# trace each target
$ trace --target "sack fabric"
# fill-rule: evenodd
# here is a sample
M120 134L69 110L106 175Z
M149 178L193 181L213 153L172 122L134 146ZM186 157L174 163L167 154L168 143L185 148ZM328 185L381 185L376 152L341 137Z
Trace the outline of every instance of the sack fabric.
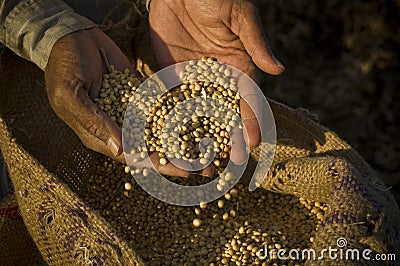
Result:
M21 264L42 266L43 265L47 265L41 256L35 244L32 240L21 216L19 212L19 208L13 193L9 192L0 202L0 239L2 255L0 265L21 265Z
M54 114L47 100L43 74L37 67L6 50L0 57L0 148L6 161L22 217L28 231L46 263L53 265L103 265L145 265L137 254L98 212L82 200L82 193L87 183L87 178L94 169L94 163L101 156L84 147L77 136ZM347 248L369 249L379 253L394 253L400 258L400 212L394 199L381 180L365 161L345 142L334 133L315 122L306 111L293 109L269 99L277 129L277 147L273 164L262 185L264 189L326 203L328 208L311 247L318 251L329 246L335 247L338 237L345 237L348 242ZM133 4L130 20L104 26L105 30L129 56L143 75L150 75L156 68L151 52L143 6ZM32 248L20 239L22 221L3 221L0 214L0 245L3 257L14 256L15 248L4 248L12 243L22 250L36 254ZM327 261L318 261L317 265L366 265L361 261ZM259 149L255 148L251 153L248 175L260 156ZM8 237L14 228L18 234L14 239L9 236L5 242L2 235L7 227ZM26 256L20 256L21 264L26 260ZM316 263L308 260L309 265ZM6 223L15 225L6 227Z

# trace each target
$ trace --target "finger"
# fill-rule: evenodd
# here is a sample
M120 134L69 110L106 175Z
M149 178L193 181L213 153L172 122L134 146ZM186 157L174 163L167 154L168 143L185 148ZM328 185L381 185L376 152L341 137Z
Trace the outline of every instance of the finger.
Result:
M93 99L99 96L102 80L102 74L110 73L111 66L113 66L118 70L122 72L126 69L129 69L131 73L134 73L134 69L131 64L129 60L123 53L117 45L105 34L101 30L97 28L92 28L90 32L88 32L92 37L98 48L90 52L95 53L92 57L98 58L101 65L101 71L98 79L94 80L90 88L89 93L90 98Z
M250 104L243 99L241 99L240 104L241 111L241 115L244 127L247 134L244 134L245 140L245 141L249 146L254 147L258 145L259 144L261 140L261 136L260 127L255 114L252 109ZM253 102L252 106L256 105Z
M200 52L201 48L193 45L195 42L189 33L186 29L181 29L181 34L178 39L173 40L169 40L160 36L154 27L162 27L158 25L153 25L153 27L150 27L150 35L154 53L155 53L158 63L160 67L166 67L175 63L201 57L205 54Z
M110 73L111 66L114 66L115 69L123 72L127 69L129 69L130 73L135 73L135 70L128 58L126 57L120 49L106 34L101 34L96 37L102 41L96 40L99 44L99 51L98 51L102 61L102 74ZM98 79L93 86L90 91L90 98L93 99L99 96L100 92L101 82L102 84L102 78Z
M245 140L248 145L252 147L256 146L260 143L261 139L261 132L259 123L257 119L261 119L263 110L263 102L262 100L264 97L254 81L247 77L241 76L238 81L238 85L240 96L240 112L243 124L246 132L245 136Z
M68 101L70 105L67 109L70 113L67 115L65 120L70 127L75 131L85 146L91 149L106 155L121 162L126 162L122 153L123 149L122 142L122 131L118 126L108 115L101 111L96 106L85 92L85 91L81 89L76 92L78 97L74 96Z
M247 156L246 151L246 145L244 137L243 130L240 130L236 127L233 131L231 137L232 146L231 151L231 161L237 165L242 165L245 161Z
M237 24L233 28L239 32L235 32L241 40L247 52L250 56L255 64L261 69L266 72L275 75L282 73L285 69L281 62L276 59L271 50L266 36L263 30L261 22L258 13L253 4L249 1L241 1L240 14L237 18Z
M111 47L113 48L111 49L104 50L109 60L109 63L115 67L115 69L116 69L122 72L126 69L129 69L130 73L135 73L135 71L132 65L129 60L115 44L115 47Z
M172 176L179 176L186 177L190 175L190 173L188 170L178 167L171 163L167 160L167 164L161 164L160 161L160 157L155 153L154 153L150 155L150 158L155 168L160 174Z
M103 49L108 59L110 64L114 66L117 70L124 71L122 70L128 69L133 73L134 73L134 69L131 63L124 53L121 50L115 43L112 39L105 34L103 34L100 29L96 28L97 33L101 33L102 34L96 34L95 36L98 47Z
M167 160L166 164L160 164L160 158L157 153L152 153L149 157L137 162L133 162L133 156L129 155L127 156L127 160L128 164L132 164L137 168L144 168L144 167L156 169L160 174L165 175L172 176L187 177L194 173L187 167L180 167L174 164ZM197 172L197 174L210 177L214 175L214 170L212 166L209 166Z
M126 69L128 69L130 74L135 73L132 64L130 63L128 58L120 51L118 47L115 48L119 50L117 50L111 49L113 50L104 50L103 48L99 49L99 51L102 57L103 65L103 71L102 69L103 74L108 73L110 73L110 69L112 65L115 69L120 71L120 72L124 73ZM90 98L93 99L97 97L99 97L102 80L101 78L97 83L95 83L93 87L90 91Z
M213 177L215 169L214 168L212 164L209 165L201 170L196 172L196 174L198 174L202 176L211 177Z

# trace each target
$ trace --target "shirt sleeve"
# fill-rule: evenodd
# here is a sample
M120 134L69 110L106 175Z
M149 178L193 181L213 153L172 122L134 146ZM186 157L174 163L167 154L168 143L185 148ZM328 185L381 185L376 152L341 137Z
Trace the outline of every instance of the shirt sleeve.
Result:
M91 28L97 26L92 21L74 12L72 8L60 0L0 0L0 42L17 54L22 57L33 62L43 70L45 69L52 48L55 42L62 37L70 33L80 30Z

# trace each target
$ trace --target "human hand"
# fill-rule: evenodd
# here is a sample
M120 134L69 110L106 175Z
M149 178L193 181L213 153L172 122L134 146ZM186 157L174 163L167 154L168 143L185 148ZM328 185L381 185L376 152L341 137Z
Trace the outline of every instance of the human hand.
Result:
M153 46L159 65L163 67L177 62L206 57L215 58L219 61L233 66L244 72L254 79L256 75L256 66L268 73L276 75L284 71L283 65L274 57L269 46L267 38L263 31L260 20L254 5L250 0L152 0L150 7L150 27ZM248 135L247 144L251 146L257 146L261 139L260 128L251 107L257 110L261 109L257 100L241 101L241 117ZM244 154L236 154L245 149L242 144L238 150L232 152L233 158L240 162ZM253 93L250 88L243 88L239 93L249 95Z
M102 75L107 72L107 65L99 50L103 49L110 64L119 70L133 69L128 59L111 39L98 28L90 28L92 29L78 31L67 35L58 40L53 46L45 72L46 85L49 101L54 111L79 137L85 146L121 162L125 163L125 158L123 154L122 131L114 121L105 113L99 110L93 99L99 96L102 80ZM185 176L189 174L172 165L159 166L159 158L155 153L150 158L160 173L170 175Z

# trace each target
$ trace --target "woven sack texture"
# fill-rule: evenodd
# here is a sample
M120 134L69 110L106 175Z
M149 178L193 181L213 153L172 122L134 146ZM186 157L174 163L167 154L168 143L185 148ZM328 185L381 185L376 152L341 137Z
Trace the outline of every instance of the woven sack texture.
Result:
M85 148L73 132L52 111L47 99L42 72L32 64L7 51L1 56L0 87L0 147L6 160L22 217L31 236L46 262L51 265L85 265L89 262L96 265L145 265L137 254L98 212L81 199L81 194L87 183L87 177L94 169L94 164L101 156ZM347 248L370 249L378 253L395 253L399 258L400 232L400 212L392 196L379 178L362 158L346 143L335 134L312 120L307 112L293 109L269 99L277 128L278 143L273 165L262 185L264 189L328 203L328 208L312 247L318 251L329 246L335 247L338 237L345 237L349 242ZM134 5L133 10L139 10L121 25L107 25L104 30L127 52L143 75L150 75L156 68L150 51L148 34L146 30L146 16L141 15L142 7ZM317 262L307 261L308 265L365 265L364 261L337 261L321 260ZM249 176L260 155L256 147L245 175ZM123 38L119 30L125 25ZM131 40L125 36L135 36Z
M14 196L12 193L8 193L4 199L0 203L0 239L2 254L0 265L19 265L24 264L37 266L42 265L47 265L41 256L35 244L30 236L19 212L18 205Z

